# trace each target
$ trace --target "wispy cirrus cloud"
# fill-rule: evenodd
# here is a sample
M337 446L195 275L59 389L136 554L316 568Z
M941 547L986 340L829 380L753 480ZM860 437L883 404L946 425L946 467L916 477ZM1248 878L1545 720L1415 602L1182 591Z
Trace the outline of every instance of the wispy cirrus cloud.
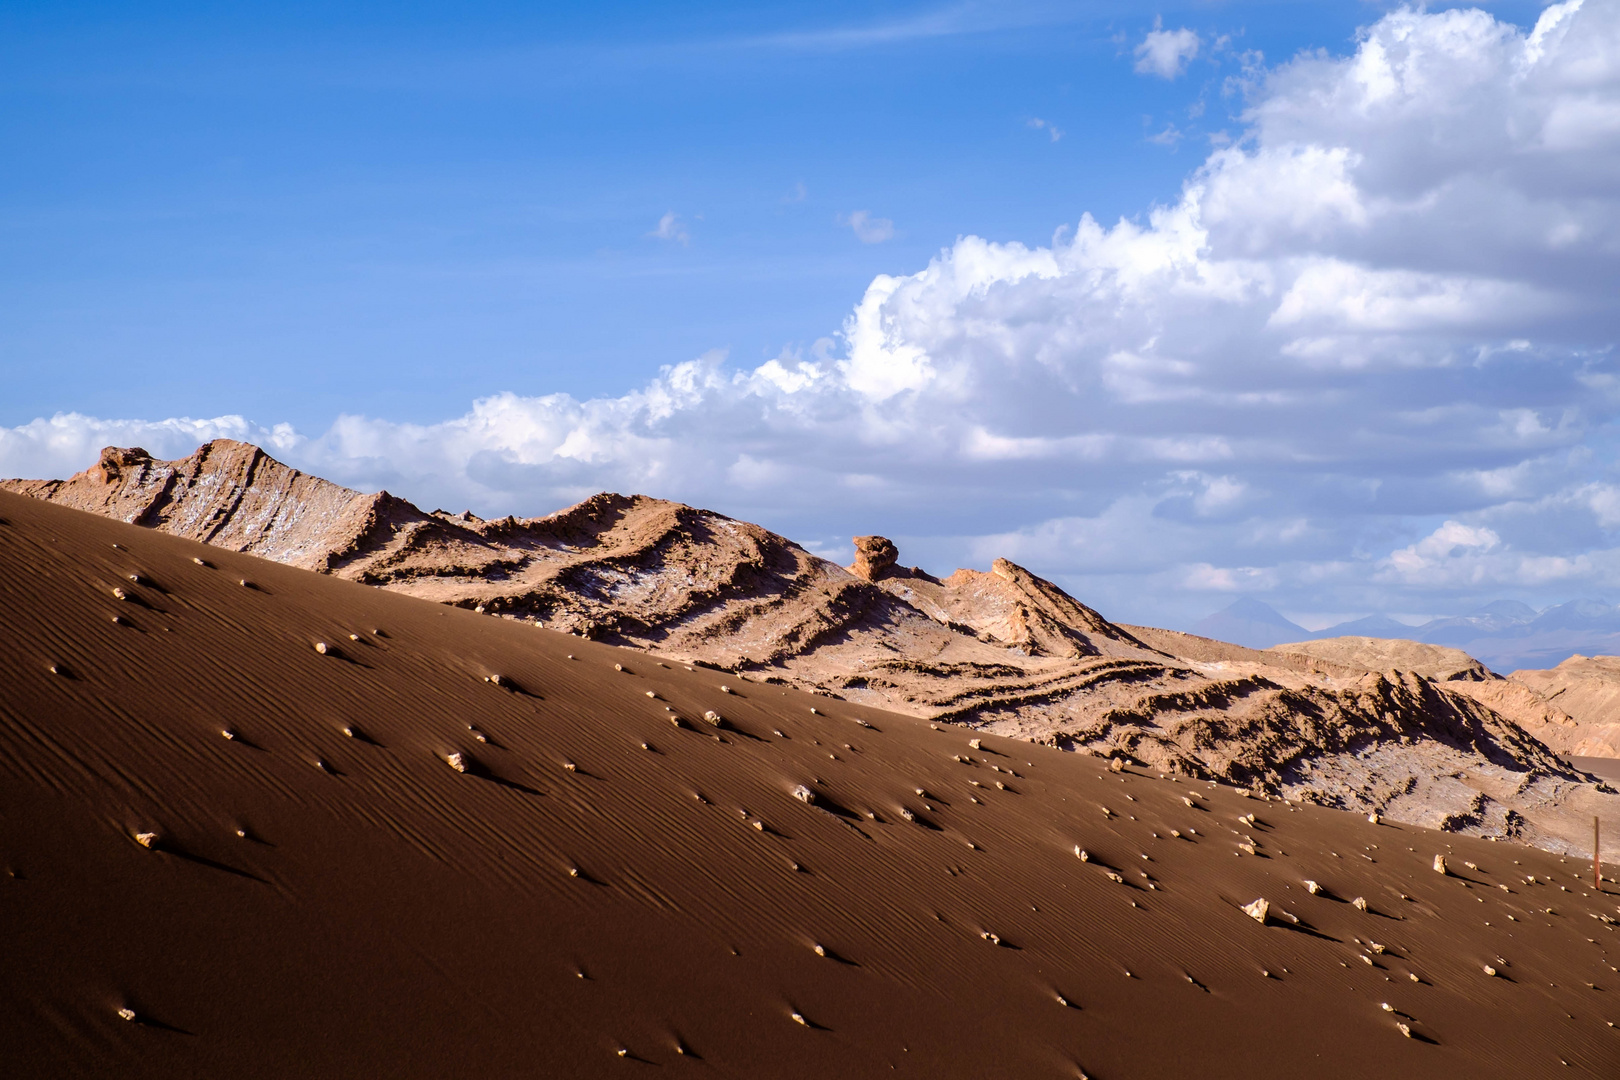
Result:
M1031 118L1026 122L1026 126L1033 129L1046 131L1049 136L1051 142L1057 142L1062 138L1063 132L1054 124L1042 118Z
M846 216L839 216L838 222L851 228L858 239L864 244L875 244L887 241L895 235L893 220L874 216L865 210L856 210Z
M646 234L647 237L674 242L684 245L688 244L690 240L689 231L679 215L673 211L669 211L662 215L654 228Z
M900 18L836 27L788 31L739 39L733 43L750 47L822 51L862 49L963 35L1056 24L1074 19L1075 15L1049 6L1009 2L997 4L968 2L947 5Z

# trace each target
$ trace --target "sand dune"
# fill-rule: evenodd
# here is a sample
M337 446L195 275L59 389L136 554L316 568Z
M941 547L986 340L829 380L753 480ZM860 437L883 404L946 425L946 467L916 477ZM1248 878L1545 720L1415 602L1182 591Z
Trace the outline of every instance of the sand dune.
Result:
M8 930L0 1014L0 1071L11 1076L616 1076L855 1077L1515 1076L1612 1075L1620 1063L1620 978L1612 964L1617 897L1592 894L1589 866L1541 852L1259 798L1023 742L985 736L414 599L10 495L0 495L0 681L0 913ZM1271 905L1265 925L1241 910L1261 897Z

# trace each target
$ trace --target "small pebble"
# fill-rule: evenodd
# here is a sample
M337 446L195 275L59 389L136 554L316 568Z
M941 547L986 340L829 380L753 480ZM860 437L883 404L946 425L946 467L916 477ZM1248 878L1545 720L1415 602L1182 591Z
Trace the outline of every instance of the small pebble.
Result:
M133 1022L136 1018L136 1013L131 1009L124 1007L117 1010L117 1015L123 1020Z

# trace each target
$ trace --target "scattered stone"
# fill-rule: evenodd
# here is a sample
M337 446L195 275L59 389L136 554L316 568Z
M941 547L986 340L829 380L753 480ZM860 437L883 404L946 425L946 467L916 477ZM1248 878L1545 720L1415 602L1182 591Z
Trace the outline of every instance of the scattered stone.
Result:
M1498 973L1496 968L1490 965L1484 965L1483 970L1486 975L1490 977L1496 977Z
M575 763L571 761L565 761L563 766L566 771L571 772L577 772L577 767Z
M981 739L976 738L969 741L969 747L974 750L981 750Z
M719 727L722 723L723 719L720 714L712 710L706 710L703 714L703 719L712 726Z
M223 728L220 733L226 740L233 740L237 737L235 732L229 728Z
M1123 759L1117 758L1112 758L1109 764L1109 770L1116 773L1121 772L1124 767Z
M1318 895L1323 889L1316 881L1307 879L1303 883L1307 891L1311 895Z
M117 1015L122 1019L126 1021L133 1022L137 1017L135 1011L126 1007L122 1007L117 1010Z
M1444 875L1448 874L1448 871L1444 854L1438 854L1434 856L1433 865L1433 870L1438 873Z
M134 835L136 842L142 846L149 849L155 848L158 844L160 837L156 831L150 832L139 832Z
M1260 898L1249 904L1243 906L1242 910L1257 922L1265 924L1269 915L1270 905L1266 899Z
M1380 823L1380 816L1376 811L1368 814L1367 820L1371 823L1376 825Z
M820 957L825 957L827 953L825 949L821 944L818 943L813 945L813 950L816 955Z
M112 594L115 599L122 601L128 600L128 594L120 587L114 587L112 590Z
M724 694L731 694L732 692L731 688L727 685L722 684L719 689Z
M327 655L334 650L325 641L320 641L315 644L314 648L316 652L322 655Z
M1088 852L1077 845L1074 850L1075 854L1081 862L1089 862L1090 857Z
M1359 896L1353 899L1352 904L1354 907L1363 912L1368 911L1368 905L1366 900L1362 897Z
M1403 1022L1397 1022L1396 1027L1406 1038L1412 1038L1412 1033L1410 1027Z
M815 715L819 715L818 709L815 707L810 707L811 714Z
M793 1021L801 1025L808 1026L808 1023L804 1016L795 1011L790 1014Z
M201 566L207 566L209 565L206 561L199 557L193 557L194 564Z
M463 755L459 752L455 752L448 755L445 760L452 769L459 773L465 773L468 767L467 762Z
M1124 884L1124 879L1118 873L1111 871L1104 871L1107 877L1114 882Z

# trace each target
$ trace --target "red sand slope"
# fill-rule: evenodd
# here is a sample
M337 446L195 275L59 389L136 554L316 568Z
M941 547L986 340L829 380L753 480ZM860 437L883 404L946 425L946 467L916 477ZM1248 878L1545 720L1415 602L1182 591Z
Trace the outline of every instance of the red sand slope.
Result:
M1100 760L988 736L975 750L964 732L679 665L250 558L17 496L0 495L0 1074L8 1076L833 1077L1616 1076L1620 1067L1620 977L1614 966L1616 896L1591 896L1589 868L1541 852L1239 796L1234 790L1109 772ZM1238 908L1262 895L1291 917L1262 926ZM465 775L445 764L458 751L475 763ZM1444 852L1454 876L1429 868Z

